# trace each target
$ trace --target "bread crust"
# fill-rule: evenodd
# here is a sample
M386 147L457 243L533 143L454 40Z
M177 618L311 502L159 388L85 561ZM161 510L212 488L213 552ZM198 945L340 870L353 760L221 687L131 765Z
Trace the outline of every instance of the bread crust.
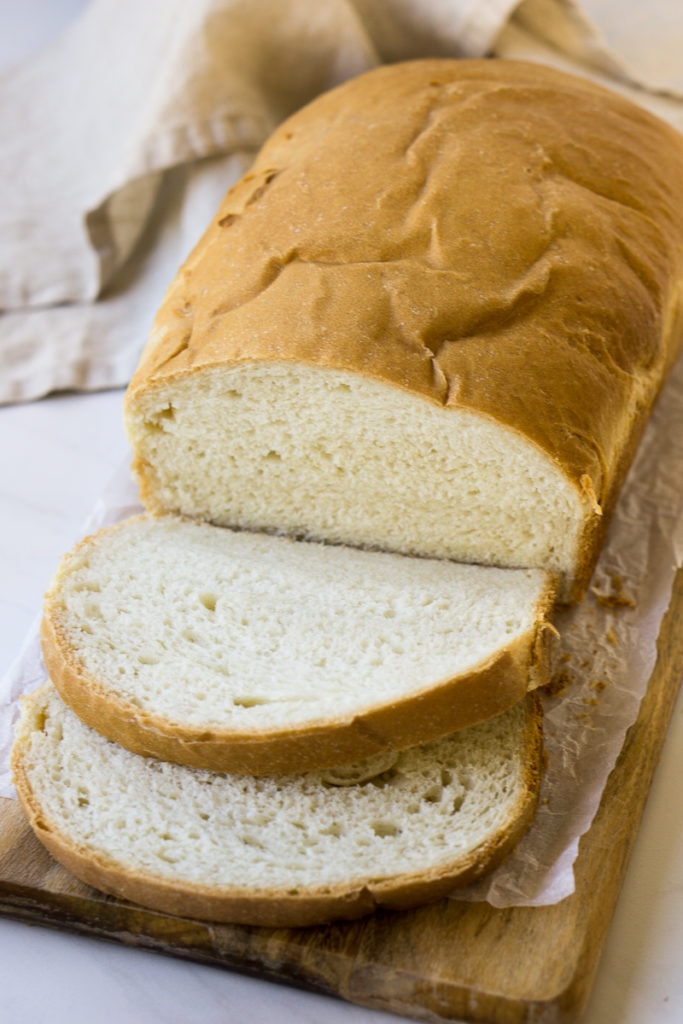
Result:
M447 409L467 409L511 429L546 454L580 496L585 515L577 558L562 598L578 601L590 578L618 492L658 390L679 349L683 321L683 141L672 128L625 99L587 81L535 64L501 60L425 60L381 67L335 89L293 116L271 136L250 171L227 195L215 219L169 289L125 401L127 419L133 420L140 400L156 388L244 362L291 362L363 375ZM134 464L144 502L158 509L152 470L138 454Z
M82 721L101 734L138 754L211 771L266 775L296 773L348 765L387 751L397 751L455 732L497 715L524 698L529 690L544 685L549 680L551 655L557 634L550 622L556 592L554 579L549 577L535 607L532 627L465 674L441 680L405 698L376 704L352 716L322 719L305 726L289 726L265 730L212 729L179 724L140 707L87 672L61 626L58 571L45 599L41 627L41 647L47 672L62 698ZM80 542L71 553L74 558L111 526Z
M319 890L300 890L296 892L280 889L258 891L176 883L161 878L132 871L95 849L82 847L61 832L34 793L24 765L25 752L32 729L39 727L34 718L24 716L18 730L11 756L11 765L18 798L35 835L56 860L84 883L115 896L175 916L219 922L270 927L303 927L363 917L378 909L405 910L447 897L455 889L473 881L492 870L509 854L532 823L537 805L543 765L543 731L540 698L533 692L525 700L526 731L525 774L524 785L516 806L511 808L507 825L468 854L431 870L382 879L380 864L376 876Z

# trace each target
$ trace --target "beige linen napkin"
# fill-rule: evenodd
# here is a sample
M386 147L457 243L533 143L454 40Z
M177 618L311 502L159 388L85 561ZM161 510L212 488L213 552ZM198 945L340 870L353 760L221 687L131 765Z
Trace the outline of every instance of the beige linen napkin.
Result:
M683 131L683 7L678 0L653 0L645 6L632 0L582 0L581 4L573 0L523 0L501 31L494 45L494 55L506 58L532 60L585 76L628 97Z
M515 0L428 0L424 3L389 0L192 0L97 0L49 50L0 76L0 179L3 199L0 215L0 403L30 399L60 388L94 389L125 384L133 370L155 310L175 270L203 230L228 187L247 167L260 143L283 117L322 91L385 60L438 53L478 55L486 52Z
M682 22L676 0L652 0L645 19L638 5L606 0L524 0L386 0L158 0L94 0L71 28L46 52L0 75L0 184L4 201L0 210L0 403L32 399L59 389L97 389L125 384L134 368L155 311L175 271L208 222L225 191L246 168L263 139L282 118L320 92L383 61L425 56L519 56L564 66L617 85L677 123L681 117L681 72L671 29ZM672 96L661 96L652 90L668 89Z
M514 27L528 31L539 42L549 44L557 52L575 61L580 66L575 70L591 70L631 87L633 100L649 102L646 92L683 100L683 6L679 0L649 0L646 4L631 0L547 0L523 0L515 13ZM548 53L546 59L550 64L554 58ZM676 107L662 107L673 112Z

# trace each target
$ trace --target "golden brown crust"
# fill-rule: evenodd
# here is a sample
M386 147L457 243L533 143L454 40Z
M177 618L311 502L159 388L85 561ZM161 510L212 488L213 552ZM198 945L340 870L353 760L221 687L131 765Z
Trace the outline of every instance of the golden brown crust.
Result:
M93 849L80 847L59 831L33 792L23 761L32 726L30 722L23 722L12 751L12 767L14 782L21 805L37 838L62 865L83 882L108 893L168 914L220 922L275 927L300 927L365 916L378 908L405 910L446 897L456 888L473 881L492 870L509 854L532 823L537 805L543 762L542 710L538 694L529 694L526 700L526 729L525 785L517 806L511 810L509 826L465 856L425 872L368 882L362 886L341 885L320 891L265 891L235 890L173 882L132 872Z
M128 410L145 391L199 372L247 361L292 361L364 374L441 406L471 410L516 430L545 452L580 493L586 511L582 550L572 597L582 594L594 563L614 500L661 382L674 357L681 333L683 268L683 141L670 127L624 99L592 84L535 64L498 60L433 60L381 67L326 94L283 124L264 147L251 172L229 192L214 221L169 290L126 398ZM145 465L137 462L145 501L156 502Z
M535 609L534 622L529 632L517 638L463 676L443 680L414 695L359 712L355 717L322 719L308 726L244 732L234 729L212 729L182 725L140 707L84 671L77 652L61 630L59 607L51 591L46 597L41 625L42 654L48 674L61 696L82 721L107 738L138 754L198 768L256 775L297 773L352 764L387 750L399 750L440 737L498 715L522 699L530 689L544 685L549 679L551 642L555 632L548 620L554 603L555 587L550 580ZM85 539L76 549L90 543Z

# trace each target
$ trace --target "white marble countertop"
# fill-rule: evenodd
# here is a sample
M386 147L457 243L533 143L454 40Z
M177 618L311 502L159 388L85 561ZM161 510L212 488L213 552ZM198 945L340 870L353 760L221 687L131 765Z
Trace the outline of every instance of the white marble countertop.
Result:
M13 1024L119 1024L193 1024L315 1021L319 1024L378 1024L403 1019L324 997L151 953L0 919L0 1020ZM60 555L82 535L82 525L100 491L127 455L120 417L121 392L94 395L61 396L26 405L0 408L0 676L5 672L37 614L45 585ZM683 700L679 698L605 950L584 1024L678 1024L683 1018L683 815L680 810L680 779L683 775ZM74 15L86 0L0 0L0 66L38 47Z

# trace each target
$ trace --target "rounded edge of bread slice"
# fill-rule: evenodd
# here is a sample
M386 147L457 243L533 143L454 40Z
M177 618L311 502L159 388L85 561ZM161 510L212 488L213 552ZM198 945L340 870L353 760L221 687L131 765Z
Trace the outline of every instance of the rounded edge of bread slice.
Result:
M255 700L251 723L245 711L242 723L231 720L228 710L219 724L192 720L175 711L161 710L158 693L142 701L119 686L114 668L97 672L86 666L73 631L65 629L64 594L67 577L113 531L136 529L138 523L163 532L167 524L204 534L212 545L247 535L173 516L140 516L104 529L80 542L63 560L46 596L41 632L43 655L48 674L66 702L86 724L135 753L198 768L263 775L305 771L342 766L443 736L499 714L547 681L556 633L549 620L555 594L553 578L538 570L498 570L485 567L452 566L453 573L488 574L491 579L531 576L533 599L525 615L524 626L457 674L439 674L418 679L405 694L393 691L367 699L372 679L362 680L358 704L311 713L299 695L294 695L304 707L302 720L259 721L258 690L244 701ZM298 554L321 551L323 559L343 564L347 558L367 559L369 571L388 562L422 570L439 564L393 554L354 551L284 538L259 536L259 546L281 546ZM309 665L307 688L323 688L324 677ZM77 623L79 628L97 629L97 618ZM188 624L185 607L179 613L179 627ZM181 684L169 674L168 685L181 690ZM204 581L195 580L193 584L199 593ZM201 649L196 672L202 672ZM289 694L280 697L286 707Z
M359 765L359 781L336 786L321 773L267 779L213 773L139 757L88 728L64 703L48 682L24 699L12 753L12 768L18 796L35 836L64 867L86 884L113 895L168 914L227 923L281 927L299 927L361 917L381 908L404 910L443 898L492 870L511 851L532 822L538 800L543 758L541 702L535 692L500 716L452 736L399 753L390 769L367 778Z

